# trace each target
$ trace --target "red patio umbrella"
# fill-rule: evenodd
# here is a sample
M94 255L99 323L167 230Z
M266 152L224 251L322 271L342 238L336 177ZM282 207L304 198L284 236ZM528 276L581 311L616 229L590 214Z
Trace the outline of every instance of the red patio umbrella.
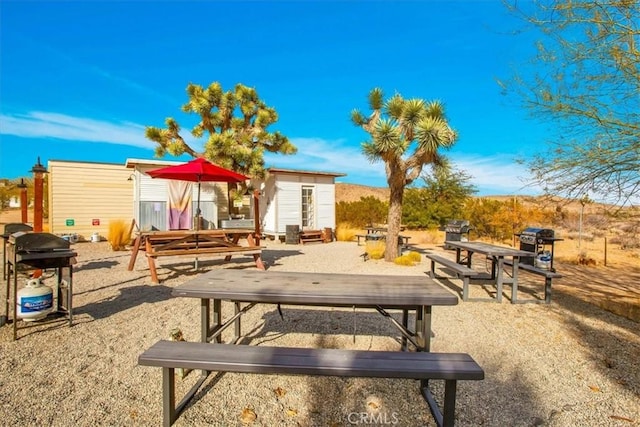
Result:
M236 182L241 182L249 179L249 177L221 167L214 164L203 158L196 158L186 163L153 170L146 172L153 178L158 178L196 182L198 183L197 207L196 214L197 220L196 229L199 229L200 209L200 182L225 182L229 183Z

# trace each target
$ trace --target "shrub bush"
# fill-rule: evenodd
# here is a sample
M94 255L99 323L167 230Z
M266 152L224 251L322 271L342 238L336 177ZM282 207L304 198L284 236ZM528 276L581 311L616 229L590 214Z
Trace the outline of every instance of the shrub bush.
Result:
M109 223L107 239L109 243L112 250L116 251L120 251L125 249L125 247L131 243L130 226L126 221L122 220L114 220Z
M410 251L407 255L407 257L417 263L421 262L422 258L421 254L418 252L414 251Z
M337 241L354 241L355 237L358 232L358 229L353 227L350 223L346 222L342 222L337 225L335 235Z
M417 263L407 255L403 255L394 259L394 263L398 265L407 266L413 266Z
M385 249L385 241L367 241L365 244L365 250L368 254L370 259L381 259L384 257Z

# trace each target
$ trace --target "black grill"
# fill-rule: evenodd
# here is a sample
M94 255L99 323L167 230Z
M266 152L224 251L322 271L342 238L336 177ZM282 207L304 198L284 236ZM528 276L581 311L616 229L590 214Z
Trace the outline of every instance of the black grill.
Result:
M554 242L562 239L556 238L554 230L550 229L532 227L528 227L520 233L515 235L519 238L520 246L520 250L527 251L532 253L532 257L521 257L520 262L527 264L554 271L553 266Z
M65 267L69 266L72 260L78 254L70 249L70 245L69 241L55 235L48 233L29 232L21 231L9 235L7 249L8 261L12 263L14 267L18 264L23 264L36 269L43 269Z
M75 261L77 253L70 249L70 242L51 233L31 232L27 230L11 233L6 240L6 266L7 294L13 286L13 339L16 340L18 327L16 302L18 301L18 272L26 270L39 270L56 269L57 306L57 313L66 313L69 325L72 326L72 301L73 289L72 284L73 280L72 265ZM0 316L0 321L6 322L9 316L8 309L4 316ZM63 281L65 267L68 272ZM9 299L9 294L7 296L7 303Z
M468 236L471 229L469 221L465 220L451 220L446 224L444 228L445 234L445 241L464 241L468 240ZM448 249L448 245L445 244L445 248Z
M2 235L3 239L7 240L11 234L18 232L25 231L32 231L33 229L30 225L22 223L7 223L9 224L5 224L3 233Z

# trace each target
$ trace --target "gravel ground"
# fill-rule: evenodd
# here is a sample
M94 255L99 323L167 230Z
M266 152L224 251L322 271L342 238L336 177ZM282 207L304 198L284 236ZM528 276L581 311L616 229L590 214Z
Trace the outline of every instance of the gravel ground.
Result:
M199 340L199 301L171 297L170 292L176 286L197 275L188 259L159 259L160 286L151 284L145 256L138 257L134 271L127 271L129 252L111 252L106 242L74 244L79 255L74 272L74 325L35 322L18 331L20 339L13 342L11 325L0 327L0 420L2 425L96 426L153 426L161 424L161 369L137 366L137 356L159 339L169 339L171 330L179 327L188 341ZM458 383L457 426L640 426L640 341L638 324L561 293L554 293L552 304L513 304L476 301L434 308L432 352L467 352L486 370L484 381L462 381ZM177 426L324 426L370 425L424 426L434 425L416 381L404 380L227 374L211 378L177 422ZM399 349L399 335L391 323L373 311L285 306L282 320L273 305L261 305L248 312L242 320L251 345L311 346L368 349ZM344 272L358 274L425 275L427 262L408 268L377 260L362 261L363 246L345 242L325 244L288 245L267 241L263 257L270 270ZM238 267L255 268L251 258L244 257L230 263L200 258L201 271ZM487 299L487 289L481 286L471 286L471 297ZM196 379L193 374L178 382L179 392L187 389ZM459 280L442 282L457 293ZM432 382L436 394L441 394L442 384ZM528 293L540 292L541 284ZM227 315L231 304L224 304Z

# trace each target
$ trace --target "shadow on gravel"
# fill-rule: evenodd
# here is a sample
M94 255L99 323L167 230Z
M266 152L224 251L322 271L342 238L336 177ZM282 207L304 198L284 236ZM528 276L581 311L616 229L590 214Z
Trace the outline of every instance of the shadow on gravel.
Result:
M309 425L349 425L360 424L422 426L435 426L428 405L422 398L418 381L412 380L377 378L346 378L301 376L299 380L305 382L308 396L306 404L310 414ZM274 306L274 310L267 312L263 317L264 323L249 331L243 344L270 346L285 334L296 333L309 334L314 348L340 348L334 335L355 335L357 341L365 340L363 348L370 343L369 336L395 336L400 351L400 335L394 325L378 313L369 311L331 310L318 309L310 310L283 307L283 319ZM518 370L508 382L497 382L489 373L499 371L500 366L491 366L479 361L488 375L484 381L459 381L457 389L456 425L466 426L477 425L544 425L548 420L540 418L545 412L536 402L536 392L527 384L526 375L519 376ZM433 380L429 382L430 389L441 406L444 399L444 381ZM505 402L494 396L510 396L509 410L505 410ZM399 321L402 314L394 311L393 316ZM414 321L413 314L408 321L410 326Z
M292 249L291 250L267 249L263 250L262 255L262 259L268 267L278 265L282 265L279 261L284 258L300 255L304 253L298 249Z
M552 308L562 317L577 341L582 343L582 348L593 361L593 366L612 382L632 392L640 398L640 389L638 381L640 377L640 365L634 362L640 352L640 344L638 338L640 334L640 329L637 322L609 312L593 304L587 302L561 289L554 294L554 300L558 305ZM597 327L593 321L601 321L614 326L621 331L617 334L613 334L609 331L604 331ZM635 337L635 342L630 342L626 334Z
M79 314L88 314L94 319L101 319L109 317L114 314L137 306L146 303L153 303L170 299L172 288L161 285L137 285L135 286L127 287L120 289L120 294L114 298L106 299L75 308L74 309L74 315Z
M100 269L108 269L116 266L120 264L119 262L115 261L91 261L74 268L74 272L81 271Z

